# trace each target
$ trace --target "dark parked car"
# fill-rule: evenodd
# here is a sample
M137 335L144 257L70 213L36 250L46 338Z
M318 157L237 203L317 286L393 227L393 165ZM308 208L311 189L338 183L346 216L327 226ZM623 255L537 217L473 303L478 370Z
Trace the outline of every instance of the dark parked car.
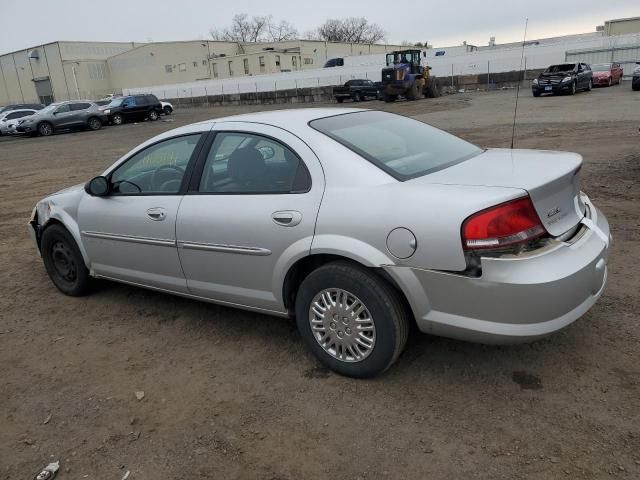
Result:
M0 107L0 113L7 112L7 111L27 109L40 110L46 107L42 104L13 104L15 105L10 105L2 107Z
M32 135L37 135L48 136L58 131L84 129L99 130L107 120L104 114L99 110L97 105L89 101L78 100L55 103L49 105L43 109L21 121L15 129L19 132L26 133Z
M342 103L346 99L351 99L354 101L362 101L367 99L368 97L379 98L382 87L381 83L375 83L370 80L364 79L354 79L348 81L342 86L337 86L333 88L333 94L338 103Z
M560 94L564 93L573 95L579 90L591 91L593 84L593 74L590 65L583 63L568 63L566 64L553 65L549 67L534 80L532 84L532 91L535 98L547 93Z
M118 125L131 120L142 120L147 119L154 121L158 119L163 110L161 103L155 95L147 94L142 95L133 95L121 97L114 99L103 111L111 123Z
M640 64L638 64L635 69L633 73L632 82L632 88L635 92L640 90Z
M328 68L333 67L344 66L344 59L342 58L334 58L327 60L328 61L324 64L323 68Z

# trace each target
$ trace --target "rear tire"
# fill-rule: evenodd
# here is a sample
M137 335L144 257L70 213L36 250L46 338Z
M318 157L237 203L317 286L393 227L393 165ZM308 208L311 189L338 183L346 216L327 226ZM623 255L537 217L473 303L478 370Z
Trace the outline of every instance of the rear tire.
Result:
M70 296L82 296L88 292L92 280L86 267L81 253L74 239L67 229L57 223L46 228L43 233L40 246L41 253L46 270L54 285L63 293Z
M348 262L334 262L323 266L312 272L303 280L298 290L295 307L297 324L304 341L314 354L324 365L342 375L358 378L368 378L381 374L395 362L406 344L409 327L409 313L399 293L376 274L359 265Z
M90 130L94 131L99 130L102 128L102 123L99 119L95 117L92 117L88 119L87 126Z
M53 125L52 125L48 122L43 122L38 125L38 131L39 135L44 136L49 136L53 134L54 130Z
M154 110L153 110L149 113L148 118L150 121L154 121L158 120L159 116L158 112Z

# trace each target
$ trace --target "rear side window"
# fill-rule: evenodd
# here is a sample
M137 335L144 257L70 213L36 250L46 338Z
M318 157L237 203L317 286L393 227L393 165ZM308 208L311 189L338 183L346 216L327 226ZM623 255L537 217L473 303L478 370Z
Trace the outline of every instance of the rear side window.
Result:
M135 99L136 105L144 105L148 103L146 97L141 95L142 96L136 96Z
M73 111L77 111L89 109L91 106L91 104L89 103L73 103L70 105L70 109Z
M263 194L304 193L311 188L311 179L305 165L291 149L276 140L258 135L240 132L222 132L217 134L204 166L199 188L200 193L233 194Z
M159 100L153 95L147 95L146 94L145 99L148 104L154 104L159 103Z
M380 111L367 111L333 116L312 121L309 125L350 149L397 179L402 181L421 176L450 166L480 154L483 150L472 144L450 134L413 119Z

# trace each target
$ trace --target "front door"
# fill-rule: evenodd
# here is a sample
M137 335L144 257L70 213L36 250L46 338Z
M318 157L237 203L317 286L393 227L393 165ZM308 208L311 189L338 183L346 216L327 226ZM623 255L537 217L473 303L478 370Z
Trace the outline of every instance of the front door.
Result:
M301 140L284 130L266 125L237 122L225 122L214 125L215 138L208 152L204 151L199 168L195 170L190 192L184 198L179 210L176 230L180 257L190 293L219 301L270 311L285 312L282 297L282 279L293 259L307 255L310 249L324 185L324 177L317 157Z
M187 293L186 281L182 272L176 246L175 227L177 214L187 181L185 173L191 160L201 144L202 132L170 138L152 145L136 153L119 165L107 175L112 193L104 197L85 196L81 201L78 215L82 238L91 262L91 270L100 276L182 293Z
M73 125L74 113L70 108L70 104L66 103L61 105L57 107L52 116L52 121L54 128L59 129L63 129L68 128Z

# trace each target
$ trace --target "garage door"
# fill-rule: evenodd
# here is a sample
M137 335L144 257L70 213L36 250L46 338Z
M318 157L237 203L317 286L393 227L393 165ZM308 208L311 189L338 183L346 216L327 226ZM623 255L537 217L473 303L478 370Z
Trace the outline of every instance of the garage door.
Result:
M44 79L35 79L34 81L36 92L41 103L48 105L54 101L52 86L49 78Z

